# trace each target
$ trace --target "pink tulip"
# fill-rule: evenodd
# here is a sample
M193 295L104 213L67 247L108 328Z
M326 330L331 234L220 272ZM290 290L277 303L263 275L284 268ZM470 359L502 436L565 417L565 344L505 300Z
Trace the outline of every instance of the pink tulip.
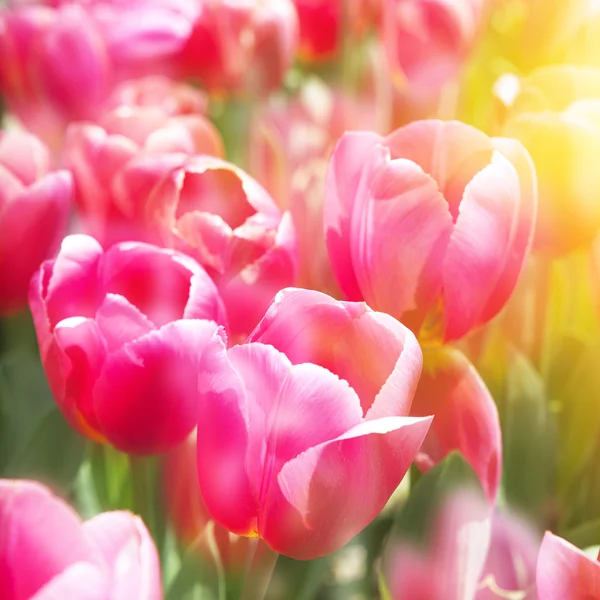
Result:
M274 550L297 559L312 559L338 550L377 516L404 476L426 435L431 419L406 417L421 368L421 351L412 333L388 315L373 312L362 303L341 303L319 292L290 289L280 292L247 343L227 350L219 340L203 356L198 434L198 470L201 492L210 515L217 521L238 535L259 536Z
M487 498L494 503L498 491L502 469L502 439L499 419L495 402L474 367L460 351L452 348L442 348L424 350L424 369L412 404L411 415L416 416L434 415L434 421L415 463L425 472L452 451L459 450L478 475Z
M113 600L131 598L138 600L158 600L162 598L159 558L153 542L141 519L127 512L110 512L99 515L84 523L68 505L40 484L30 481L0 480L0 521L3 525L0 540L0 597L4 600L53 600L57 599L90 600Z
M185 75L196 77L211 91L234 91L249 90L253 92L267 92L278 87L293 61L296 49L298 33L297 17L291 0L265 0L258 2L247 0L232 2L225 0L200 0L200 13L194 24L194 29L179 57L179 65Z
M0 232L0 311L0 315L6 315L24 308L27 303L27 293L30 279L41 263L55 251L66 229L73 193L71 176L65 171L49 171L50 156L45 146L35 137L26 133L14 131L0 134Z
M77 206L86 232L91 234L106 246L116 242L133 240L154 241L144 222L139 216L147 199L144 195L136 197L136 207L123 206L116 197L114 187L119 173L132 158L141 155L154 155L166 152L200 153L222 156L224 152L222 140L216 128L202 114L194 114L197 108L205 108L205 100L202 94L190 87L161 78L150 78L131 82L119 87L108 101L107 110L100 114L96 123L75 123L68 128L65 145L65 161L75 177Z
M434 514L423 544L419 546L407 541L392 542L390 549L384 559L386 582L391 600L487 600L517 597L523 600L535 600L535 563L539 546L536 535L528 524L509 514L492 515L490 506L478 495L468 489L462 489L445 498Z
M267 189L283 210L289 209L297 236L299 255L299 273L297 286L320 290L333 295L339 294L328 256L322 229L323 215L323 190L328 159L337 140L348 128L375 127L373 103L361 98L352 97L315 82L311 82L303 87L298 97L283 105L274 103L253 123L251 142L252 151L250 156L251 172Z
M224 321L224 310L214 284L201 267L186 255L140 243L121 243L104 252L93 238L81 235L66 237L56 259L44 263L32 280L29 299L37 334L43 365L56 401L72 426L92 439L108 441L124 452L140 454L160 453L172 448L185 439L195 425L198 364L205 345Z
M234 165L208 156L170 155L139 157L128 164L121 174L119 184L120 190L119 201L134 214L139 198L149 198L144 210L148 223L155 226L167 245L178 248L196 258L214 278L227 308L231 336L236 340L244 338L259 321L276 292L294 283L297 270L296 246L294 230L289 214L281 212L267 192L253 179Z
M383 0L383 40L390 65L397 70L412 83L423 86L439 86L451 79L457 74L474 46L482 25L486 0Z
M563 539L547 531L541 545L537 566L537 588L539 600L592 600L600 597L600 562L592 558L582 551Z
M457 340L474 328L487 322L499 312L512 292L530 248L537 202L537 193L532 162L519 142L501 138L492 139L462 122L416 121L397 130L385 138L369 132L348 133L341 138L331 158L326 184L325 223L328 252L339 284L349 300L364 300L377 310L385 311L404 322L427 344Z
M168 60L176 54L189 36L195 11L184 10L187 0L179 0L180 7L175 6L175 0L133 0L129 2L96 1L83 4L65 1L57 2L55 6L24 6L0 12L0 87L9 107L27 127L39 135L54 148L60 147L66 124L76 120L95 119L112 88L121 80L150 73L163 73L173 69Z

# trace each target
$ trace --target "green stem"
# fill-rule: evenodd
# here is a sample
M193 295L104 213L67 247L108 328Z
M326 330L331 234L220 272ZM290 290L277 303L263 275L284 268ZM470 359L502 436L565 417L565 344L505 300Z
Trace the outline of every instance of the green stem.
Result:
M247 570L242 592L240 596L240 600L264 600L279 554L274 551L261 539L257 539L252 551L249 567Z

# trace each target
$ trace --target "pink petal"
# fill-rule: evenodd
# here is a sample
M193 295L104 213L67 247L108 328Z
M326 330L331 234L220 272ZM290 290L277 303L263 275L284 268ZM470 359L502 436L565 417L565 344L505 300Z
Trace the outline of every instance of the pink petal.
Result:
M502 458L501 431L496 406L489 392L475 369L460 351L449 348L427 349L424 354L424 369L412 404L411 415L419 416L434 415L433 424L421 450L423 457L436 463L441 460L450 452L456 450L460 451L479 476L486 495L491 502L495 501L500 481ZM424 465L431 466L429 460L423 460Z
M156 329L145 315L123 297L113 294L107 294L97 311L95 320L100 334L105 342L107 353L113 352L125 344L134 340Z
M197 417L197 386L199 362L205 347L216 332L217 325L211 321L191 320L174 321L130 343L108 356L93 391L95 412L103 434L120 450L135 454L153 454L167 451L183 441L193 428Z
M492 143L486 135L477 129L458 121L448 121L432 120L416 121L393 132L385 138L385 144L390 148L392 159L403 158L415 162L431 177L436 181L438 188L448 203L451 214L455 220L466 186L473 178L478 173L490 163L493 151Z
M380 148L364 171L357 195L351 226L352 245L351 254L357 280L366 301L375 308L401 319L415 331L419 330L427 312L436 300L442 285L442 263L451 235L452 219L446 202L438 190L435 181L413 162L399 159L389 162L386 149Z
M95 321L81 317L73 317L59 322L54 331L54 341L49 347L44 366L52 392L59 406L71 424L85 435L89 435L88 428L99 430L93 399L93 389L105 361L106 351L104 340Z
M490 165L476 175L466 188L449 246L443 264L444 294L444 307L446 323L445 341L458 340L478 323L484 310L504 271L508 253L511 249L516 233L521 200L521 184L515 167L501 154L495 153Z
M52 328L61 320L73 316L93 317L100 300L100 290L98 284L98 265L102 253L102 249L98 242L89 236L79 235L70 235L63 240L60 251L52 267L52 273L46 289L42 292L46 302L46 308Z
M28 600L63 600L70 598L80 600L114 600L111 595L110 584L107 574L101 567L84 562L78 562L69 566L45 585L33 596Z
M36 482L3 480L0 484L0 523L2 523L0 541L0 595L7 600L28 600L47 583L70 565L79 561L95 562L100 558L84 537L79 517L65 502L56 497L46 488Z
M55 252L66 230L72 199L72 182L70 174L64 170L49 174L26 189L17 197L10 201L0 212L0 225L2 232L0 239L0 277L3 283L0 289L0 313L17 310L25 306L31 277L43 261Z
M111 600L127 600L135 598L141 600L162 600L162 590L159 557L152 538L141 519L125 511L102 513L83 524L83 529L91 544L99 550L111 573Z
M537 182L534 165L527 151L518 141L507 138L493 138L492 141L496 149L509 159L519 174L521 186L521 192L519 205L512 242L506 253L506 260L503 271L480 316L479 323L485 323L497 314L511 295L530 250L533 238L537 213Z
M547 531L541 545L537 566L537 588L539 600L589 600L600 596L600 564L588 556L582 551L561 538Z
M205 505L210 515L219 523L234 533L244 536L256 531L256 519L258 512L257 498L254 496L246 466L246 457L249 441L249 409L244 386L241 379L229 362L225 344L218 337L205 350L200 367L198 427L197 434L197 458L199 485Z
M106 293L121 295L134 305L158 327L183 317L189 298L191 283L191 278L194 273L190 268L192 264L195 271L199 271L194 263L184 258L179 260L180 255L172 251L143 243L131 242L112 246L103 257L101 275Z
M278 476L279 491L272 494L265 510L263 537L273 549L296 559L311 559L331 553L343 546L377 516L401 481L415 456L427 432L431 419L416 419L404 417L388 417L360 423L338 438L310 449L284 465Z
M8 130L0 134L0 163L21 181L27 187L45 175L49 171L50 163L50 156L47 148L37 137L24 131L14 130Z
M324 211L324 223L327 248L336 278L347 299L356 301L362 299L362 294L355 276L351 259L351 221L363 167L375 147L383 141L380 135L368 132L351 132L343 135L337 144L332 154L326 177Z

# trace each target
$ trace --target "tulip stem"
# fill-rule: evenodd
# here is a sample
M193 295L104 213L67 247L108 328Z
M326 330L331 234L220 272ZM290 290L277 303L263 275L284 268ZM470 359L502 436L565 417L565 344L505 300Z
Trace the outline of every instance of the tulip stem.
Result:
M162 536L158 529L158 522L154 500L156 497L154 464L152 464L151 459L129 455L131 477L133 508L135 513L139 515L145 523L160 551L162 548Z
M257 538L250 553L247 567L244 579L240 600L264 600L279 554L271 549L262 539Z

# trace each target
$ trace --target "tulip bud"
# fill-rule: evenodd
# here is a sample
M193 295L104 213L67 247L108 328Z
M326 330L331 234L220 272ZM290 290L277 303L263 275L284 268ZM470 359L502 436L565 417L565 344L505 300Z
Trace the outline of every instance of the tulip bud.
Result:
M0 316L20 310L26 306L29 281L44 259L48 258L57 248L66 229L73 193L71 175L65 170L49 172L50 156L45 146L35 137L22 131L0 133L0 232L0 281Z
M226 350L223 342L213 344L203 357L198 428L198 472L201 491L208 511L216 521L239 535L260 536L272 549L297 559L313 559L339 549L376 517L399 484L422 443L431 419L406 417L421 366L421 354L413 334L389 316L372 311L362 303L340 303L319 292L291 289L282 291L246 343Z
M504 133L521 141L532 157L537 174L539 194L539 209L534 246L537 251L552 255L560 255L590 244L600 228L600 207L598 192L600 188L600 174L596 167L597 157L600 152L600 70L567 66L554 66L537 70L521 82L521 89L512 106Z
M234 3L223 0L202 3L199 15L195 21L192 33L178 57L179 66L185 76L196 77L210 90L215 92L248 90L252 92L264 93L276 88L281 82L295 55L297 40L297 17L291 0L267 0L260 2L249 0Z
M384 0L383 17L383 41L391 67L398 70L408 81L417 85L438 87L454 77L459 71L474 46L481 28L484 15L485 0L462 0L458 2L451 0Z
M458 340L472 329L487 322L498 313L512 293L529 250L534 223L537 199L533 168L527 152L516 142L502 138L492 139L462 122L415 121L385 137L366 132L348 133L341 138L332 156L327 177L324 214L328 253L340 287L349 300L364 300L377 310L384 311L404 321L426 345Z
M195 425L198 363L204 347L217 331L217 324L225 322L224 310L214 284L202 268L190 258L175 252L140 243L124 243L112 246L106 253L92 237L77 235L66 237L56 259L45 262L32 280L29 299L39 344L42 362L57 404L73 427L90 438L111 443L122 451L138 454L161 453L174 447L185 439Z
M274 295L281 289L294 283L297 270L295 233L288 213L282 213L268 194L257 182L240 169L227 162L207 156L170 155L140 157L130 162L120 175L118 200L134 214L140 197L149 199L144 209L147 223L156 228L165 244L190 254L204 266L215 280L227 309L231 336L236 340L242 340L259 321Z
M151 537L141 519L125 511L103 513L83 523L75 512L64 502L38 483L24 480L0 480L0 521L2 525L2 536L0 540L0 596L7 600L50 600L58 598L86 599L131 598L142 600L160 600L162 593L159 556Z
M451 452L459 450L479 477L484 491L490 502L495 502L502 470L502 439L497 409L493 399L475 369L460 351L450 348L424 350L424 369L416 391L411 411L412 416L434 415L434 420L415 463L423 470L427 470Z

